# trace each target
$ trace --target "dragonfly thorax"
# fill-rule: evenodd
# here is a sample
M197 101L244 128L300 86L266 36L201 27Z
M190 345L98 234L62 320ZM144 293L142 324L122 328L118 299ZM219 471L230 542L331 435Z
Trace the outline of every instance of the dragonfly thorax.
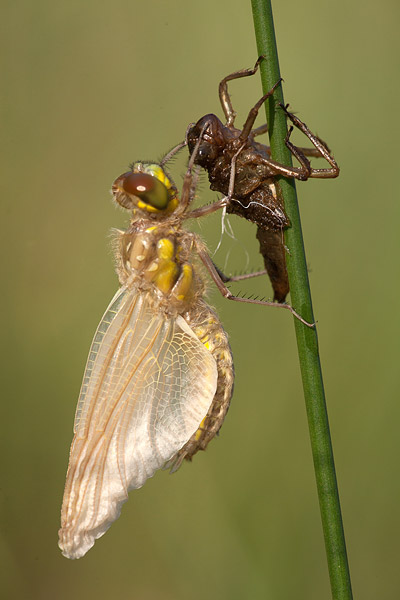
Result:
M144 220L137 223L133 223L128 230L119 234L119 242L116 251L119 277L122 285L132 282L142 288L154 291L159 299L166 299L171 309L178 308L180 312L187 309L202 293L204 287L201 278L195 273L191 260L191 253L193 242L193 234L181 230L179 226L173 227L166 223L155 226Z

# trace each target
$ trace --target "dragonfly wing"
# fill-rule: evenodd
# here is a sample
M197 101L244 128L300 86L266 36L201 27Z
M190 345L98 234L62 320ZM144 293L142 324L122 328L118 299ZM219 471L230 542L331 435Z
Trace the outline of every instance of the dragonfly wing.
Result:
M138 488L179 451L197 429L207 413L216 391L217 383L217 369L215 359L196 336L182 317L171 317L155 310L150 295L127 289L121 288L110 304L95 334L88 360L75 419L75 436L72 444L62 511L62 526L59 533L59 543L64 555L70 558L79 558L85 554L118 516L130 490Z

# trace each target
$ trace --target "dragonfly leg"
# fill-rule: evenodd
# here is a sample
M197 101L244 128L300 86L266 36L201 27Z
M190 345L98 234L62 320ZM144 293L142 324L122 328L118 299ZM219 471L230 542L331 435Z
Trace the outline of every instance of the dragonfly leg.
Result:
M270 306L278 308L282 308L288 310L299 320L305 325L311 328L315 327L315 323L309 323L298 314L292 306L288 304L269 301L259 300L234 296L226 286L203 244L196 238L195 242L198 254L220 292L225 298L239 302L254 304L265 306Z
M310 171L309 177L318 178L336 178L339 174L340 170L326 143L317 136L313 134L306 124L299 119L296 115L288 111L288 105L279 104L295 127L302 131L311 142L315 148L319 153L331 166L330 168L320 169L311 168ZM305 154L303 150L296 147L289 141L291 131L290 129L288 135L285 141L287 146L296 158L302 163L299 157L300 156Z
M160 165L163 166L172 159L175 154L176 154L183 148L187 145L187 143L186 138L185 140L181 142L173 148L164 156L160 162Z
M255 105L251 108L247 117L239 138L243 141L246 141L251 133L253 126L259 111L265 100L272 96L277 87L281 84L282 78L279 79L268 92L261 97Z
M223 273L223 271L212 261L215 268L219 276L224 283L241 281L261 276L268 274L266 269L249 273L245 273L240 275L234 276L229 276Z

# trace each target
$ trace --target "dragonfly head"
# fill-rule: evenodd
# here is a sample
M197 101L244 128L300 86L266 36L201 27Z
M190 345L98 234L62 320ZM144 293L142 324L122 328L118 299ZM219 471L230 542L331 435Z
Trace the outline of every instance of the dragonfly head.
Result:
M118 204L127 209L148 217L163 217L175 211L179 203L177 188L161 166L155 163L136 162L132 165L131 170L119 176L114 182L112 188L114 199Z

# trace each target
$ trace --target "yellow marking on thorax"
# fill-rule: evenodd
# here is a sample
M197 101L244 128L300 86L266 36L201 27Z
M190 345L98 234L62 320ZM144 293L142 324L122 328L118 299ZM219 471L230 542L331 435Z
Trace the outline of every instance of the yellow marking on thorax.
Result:
M190 291L192 287L193 279L193 271L192 266L188 263L183 263L180 276L174 287L173 294L177 299L181 301L185 299Z
M167 238L162 238L157 243L157 257L146 270L146 274L147 278L154 282L157 287L164 293L166 294L170 292L178 279L179 272L179 268L175 260L175 247L173 242Z
M166 231L165 234L171 236L158 239L154 253L154 246L149 243L147 236L143 238L139 237L133 242L129 250L129 256L130 262L135 269L140 269L147 280L153 282L160 291L164 294L171 294L172 297L181 302L186 300L191 294L193 286L193 269L190 263L180 261L179 256L183 249L176 242L174 238L175 231L172 228L170 231ZM157 229L157 227L152 227L145 231L151 235L151 230Z
M175 262L170 261L169 263L162 266L155 278L154 282L161 291L166 294L172 290L178 275L179 269Z
M170 260L174 258L175 254L175 248L173 242L167 238L163 238L158 241L157 246L157 255L160 260Z

